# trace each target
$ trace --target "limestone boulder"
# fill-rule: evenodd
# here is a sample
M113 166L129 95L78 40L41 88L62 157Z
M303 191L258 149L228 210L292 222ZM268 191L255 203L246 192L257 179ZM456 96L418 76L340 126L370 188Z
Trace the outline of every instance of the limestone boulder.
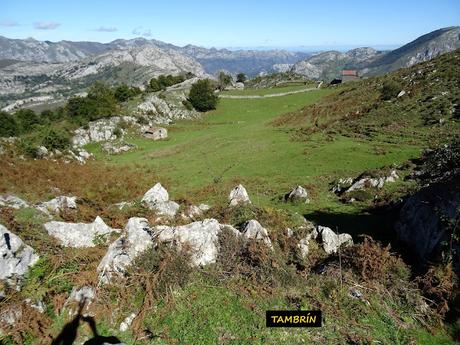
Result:
M293 202L298 201L302 201L306 203L310 202L309 201L308 194L307 190L303 187L299 185L294 188L288 193L286 194L284 198L286 202L289 201Z
M17 209L28 207L29 207L29 204L25 201L18 197L14 195L0 195L0 207L7 207Z
M272 248L272 244L268 234L268 231L256 220L249 220L245 225L243 230L242 233L244 237L248 239L259 240L263 241L269 248Z
M244 186L240 184L239 185L233 188L230 193L228 198L230 206L235 206L241 204L250 204L251 202L249 198L249 196Z
M157 226L155 230L157 241L164 243L171 243L175 245L180 249L186 246L191 252L191 262L192 266L203 266L215 262L218 254L218 236L223 229L228 229L233 232L238 237L240 234L237 230L230 226L221 224L215 219L206 219L204 220L191 223L186 225L174 227L166 226Z
M59 196L48 201L40 203L35 206L36 209L48 215L53 214L57 214L66 209L76 209L77 207L76 201L76 197L70 196Z
M178 211L180 207L176 202L169 200L169 194L165 188L160 183L156 183L150 190L146 192L141 201L143 203L149 208L155 211L160 215L163 215L169 217L174 217Z
M143 218L134 217L129 219L123 235L110 245L105 255L98 266L97 271L99 274L99 279L101 283L109 283L113 277L123 277L127 269L137 257L148 249L152 247L154 243L153 238L153 230L151 229L147 219Z
M70 223L57 221L45 222L44 227L50 236L57 238L63 246L68 247L80 248L85 247L94 247L98 241L106 242L109 234L120 231L118 229L114 229L105 224L103 220L98 215L93 223Z
M5 281L12 285L15 285L20 282L31 266L33 266L38 261L39 257L31 247L27 245L16 235L10 231L4 226L0 224L0 279Z

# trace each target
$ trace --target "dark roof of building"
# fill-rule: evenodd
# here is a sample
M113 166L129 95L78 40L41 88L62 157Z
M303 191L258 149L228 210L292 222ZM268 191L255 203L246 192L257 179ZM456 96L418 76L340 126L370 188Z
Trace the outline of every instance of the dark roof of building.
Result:
M356 70L342 70L342 76L358 76L358 74Z

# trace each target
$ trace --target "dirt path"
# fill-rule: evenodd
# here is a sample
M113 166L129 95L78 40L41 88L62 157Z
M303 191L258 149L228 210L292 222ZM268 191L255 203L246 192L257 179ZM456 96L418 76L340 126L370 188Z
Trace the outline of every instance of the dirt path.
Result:
M317 88L308 88L306 89L292 91L280 93L271 94L263 95L219 95L219 98L238 99L257 99L275 97L285 96L287 95L300 93L307 92L315 90L317 90Z

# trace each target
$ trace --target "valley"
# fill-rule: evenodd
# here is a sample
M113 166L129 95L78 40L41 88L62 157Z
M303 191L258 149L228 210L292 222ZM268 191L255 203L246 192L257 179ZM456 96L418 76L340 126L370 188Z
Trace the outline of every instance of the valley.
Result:
M459 217L460 213L460 70L459 27L449 27L431 32L390 53L367 48L312 53L204 48L193 45L178 46L151 39L114 40L108 43L61 41L57 42L0 38L0 105L0 328L0 344L171 344L457 344L460 338L458 278L460 269ZM321 328L266 328L267 310L322 311ZM360 71L350 82L342 74L346 67Z

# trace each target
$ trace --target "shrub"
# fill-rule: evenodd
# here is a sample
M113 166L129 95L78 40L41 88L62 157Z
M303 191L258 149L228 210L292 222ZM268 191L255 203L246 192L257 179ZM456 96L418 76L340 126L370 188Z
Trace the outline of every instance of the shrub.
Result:
M247 79L246 75L243 73L238 73L237 76L237 82L239 82L244 83Z
M14 116L2 111L1 113L0 111L0 137L8 137L15 136L19 134L19 131L18 124Z
M70 137L68 133L62 130L53 129L47 129L43 132L41 141L42 145L51 150L54 149L63 150L69 147L71 142Z
M231 75L226 74L225 72L221 71L218 76L218 82L219 88L220 90L224 90L227 86L231 84L232 80L232 79Z
M34 129L36 125L40 124L40 119L34 111L29 109L22 109L17 111L14 115L19 125L20 132L24 133L28 133Z
M203 112L215 109L218 101L218 96L214 92L214 86L210 79L204 79L198 81L192 85L189 95L189 99L188 99L195 109L201 112Z
M389 80L384 82L381 90L381 96L383 100L388 100L392 99L397 96L400 91L402 90L402 86L397 82L393 80Z
M32 158L37 158L38 156L38 147L35 142L32 138L28 137L29 138L22 138L18 143L18 147L21 153Z

